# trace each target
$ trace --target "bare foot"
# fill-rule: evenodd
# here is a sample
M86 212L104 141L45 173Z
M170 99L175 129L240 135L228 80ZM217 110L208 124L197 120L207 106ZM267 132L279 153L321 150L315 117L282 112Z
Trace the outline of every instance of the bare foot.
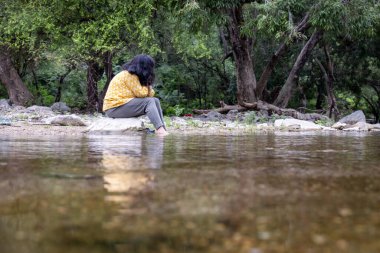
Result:
M164 127L162 127L158 128L155 132L156 134L161 136L165 136L169 134L165 129Z

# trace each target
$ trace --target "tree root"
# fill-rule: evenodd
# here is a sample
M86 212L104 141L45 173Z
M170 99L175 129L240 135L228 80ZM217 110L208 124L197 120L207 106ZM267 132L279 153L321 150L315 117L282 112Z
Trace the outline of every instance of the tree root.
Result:
M238 105L228 105L221 101L221 107L216 109L210 110L200 110L196 109L192 111L196 114L204 114L213 111L225 114L232 110L237 110L240 112L249 110L260 111L267 111L269 115L274 113L279 115L288 116L301 120L307 120L311 121L322 120L328 120L329 118L324 115L316 113L301 113L293 109L281 108L271 104L261 101L250 103L243 102Z

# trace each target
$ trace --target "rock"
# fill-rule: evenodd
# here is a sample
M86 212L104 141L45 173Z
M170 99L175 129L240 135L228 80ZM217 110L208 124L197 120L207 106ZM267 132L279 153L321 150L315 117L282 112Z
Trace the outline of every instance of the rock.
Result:
M216 121L218 121L222 119L223 117L224 116L220 113L215 111L212 111L208 112L205 116L205 120Z
M366 122L366 118L363 112L364 111L359 110L357 111L356 111L351 114L346 116L339 120L340 123L345 123L351 125L353 125L359 122Z
M264 123L260 124L257 124L256 127L258 130L264 130L269 128L270 127L268 123Z
M337 131L338 129L331 127L323 127L323 131Z
M226 115L226 119L231 120L236 120L237 117L239 113L238 110L230 110Z
M345 123L338 122L336 123L331 127L338 130L341 130L347 127L348 125Z
M29 117L28 115L28 118L32 117L34 118L38 117L37 118L47 117L55 115L50 107L40 106L35 105L29 107L24 110L19 111L22 113L35 114L37 115L32 115Z
M379 123L377 124L371 124L370 128L369 126L370 130L379 129L380 131L380 124Z
M10 102L9 104L9 100L5 99L0 99L0 109L10 109L11 107Z
M35 105L31 106L25 109L29 112L52 112L52 111L50 107L42 106Z
M15 112L24 111L27 109L23 106L15 105L12 106L12 111Z
M353 125L348 128L342 129L345 131L369 131L369 129L366 122L357 122L357 123Z
M0 117L0 125L4 125L9 126L11 125L11 120L9 118L5 117Z
M301 125L299 124L291 124L293 125L288 125L287 128L288 131L300 131L301 129Z
M235 122L233 122L229 120L228 120L224 122L226 128L232 129L237 127L237 123Z
M51 108L53 112L54 111L61 113L70 112L71 110L72 109L65 104L67 103L61 102L57 102L53 104L50 108Z
M53 125L68 126L86 126L86 125L81 118L75 115L60 115L56 116L47 120L47 122L51 122L49 123Z
M187 121L183 118L182 118L175 116L173 117L171 117L171 123L177 125L181 126L185 126L187 125Z
M143 130L144 128L144 124L142 120L135 118L120 118L116 119L108 118L102 118L97 120L93 123L87 128L87 132L94 133L122 133L130 131L134 131Z
M308 130L321 130L322 128L322 126L321 126L309 121L306 121L294 119L277 119L274 124L275 128L284 128L294 130L299 130L303 131ZM299 128L295 126L297 126L298 124Z

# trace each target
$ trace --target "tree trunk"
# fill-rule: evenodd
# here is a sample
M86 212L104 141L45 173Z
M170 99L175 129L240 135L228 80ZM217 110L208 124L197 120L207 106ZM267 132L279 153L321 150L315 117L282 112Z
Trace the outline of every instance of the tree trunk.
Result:
M107 79L104 87L100 94L100 105L99 107L101 111L103 106L103 101L110 83L113 77L114 77L113 70L112 62L113 56L111 52L106 52L104 55L104 71Z
M60 102L62 94L63 83L65 79L67 76L68 75L69 75L72 70L72 68L69 68L64 74L59 76L58 83L57 93L55 97L55 102Z
M242 6L229 10L229 23L228 25L229 37L232 48L233 55L235 63L237 80L237 99L239 104L245 102L254 102L258 100L255 93L256 87L256 79L253 68L253 62L251 56L252 39L246 37L239 32L243 23L243 13Z
M283 108L287 106L290 99L291 99L295 84L294 80L295 80L307 61L317 43L319 42L323 35L323 32L320 30L316 30L312 35L299 54L295 63L288 77L277 98L274 103L275 105Z
M322 80L320 80L317 85L317 96L315 109L318 110L323 110L324 94L323 84Z
M38 97L34 99L34 103L39 104L43 104L42 98L43 99L40 92L40 86L39 88L38 78L36 73L33 68L32 70L33 82L33 83L35 87L36 91L36 96Z
M257 88L256 93L257 95L261 100L263 92L267 85L268 81L276 66L280 58L287 52L289 47L288 46L287 42L283 42L272 56L270 60L267 64L264 70L261 75L259 80L257 84ZM300 22L295 29L295 32L298 33L302 32L309 28L309 13L307 13Z
M193 110L194 113L199 114L203 114L207 113L211 111L216 111L220 113L227 113L231 110L245 111L248 110L265 111L270 114L275 113L279 115L288 116L298 119L303 120L313 121L320 120L324 120L329 119L325 116L317 113L301 113L293 109L288 109L280 108L271 104L259 100L259 101L252 103L243 103L243 105L227 105L222 101L220 101L221 107L217 109L209 110Z
M14 67L12 63L11 56L6 47L0 47L0 81L5 87L7 91L10 100L12 104L26 106L30 104L33 100L33 96L24 84L21 79L18 73Z
M333 63L329 54L327 46L325 44L324 49L324 51L326 59L326 65L327 63L326 70L326 89L328 98L329 110L329 117L334 119L334 121L336 117L339 112L337 106L336 98L334 92L334 80Z
M97 61L90 61L86 63L88 67L87 72L87 97L88 101L87 110L91 112L99 111L101 110L98 92L98 88L97 84L98 82L101 78L103 74L104 70Z

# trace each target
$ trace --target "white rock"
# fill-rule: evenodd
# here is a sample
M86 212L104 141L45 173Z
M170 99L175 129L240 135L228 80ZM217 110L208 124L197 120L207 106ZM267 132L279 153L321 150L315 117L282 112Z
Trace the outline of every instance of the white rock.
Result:
M135 118L120 118L116 119L108 118L101 118L92 123L87 129L87 132L100 132L121 133L131 131L143 130L144 128L144 124L142 120Z
M31 106L27 108L26 107L26 112L30 112L43 113L53 113L52 109L50 107L42 106L32 105L34 106Z
M226 121L224 123L226 128L236 128L237 126L236 122Z
M331 127L323 127L323 131L337 131L338 129Z
M360 127L358 128L362 131L369 131L369 127L367 126L370 125L365 122L357 122L357 123L352 126L355 127Z
M261 123L263 124L258 124L256 125L257 129L259 129L260 130L269 128L269 127L268 123Z
M377 124L367 124L367 125L370 131L371 130L372 132L372 130L376 130L376 129L380 130L380 124L379 123Z
M9 100L5 99L0 99L0 109L10 109L11 107L9 103Z
M60 115L47 119L45 122L49 123L53 125L68 126L86 126L86 125L81 118L76 115Z
M174 116L176 117L171 117L171 121L173 125L174 124L182 126L186 126L187 124L186 120L182 118L178 117Z
M361 131L359 127L351 127L343 129L343 131Z
M277 119L274 124L275 128L289 128L295 129L297 124L298 126L299 124L299 130L321 130L322 128L322 126L321 126L309 121L305 121L296 119Z
M342 129L345 131L369 131L369 129L367 125L367 123L363 122L357 122L357 123L348 128Z
M338 122L337 122L331 127L335 129L341 130L348 126L346 123Z

